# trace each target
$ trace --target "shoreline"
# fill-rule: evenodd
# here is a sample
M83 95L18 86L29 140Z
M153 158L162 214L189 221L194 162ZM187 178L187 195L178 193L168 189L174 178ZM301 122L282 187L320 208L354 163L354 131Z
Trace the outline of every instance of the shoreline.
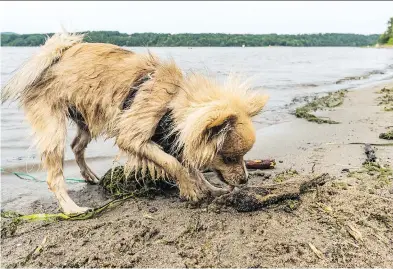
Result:
M361 166L361 161L364 156L361 147L347 144L353 142L376 143L383 143L387 141L379 138L379 134L387 131L386 127L391 126L389 122L393 123L393 113L383 111L383 107L378 106L377 101L378 95L376 92L384 87L393 88L393 80L386 82L376 83L372 86L361 87L357 89L351 89L347 92L342 105L313 113L318 117L328 118L340 122L339 124L317 124L300 118L296 118L289 122L282 123L278 126L270 126L260 130L257 134L257 141L253 148L246 156L249 158L262 158L257 155L265 151L264 158L278 158L284 160L282 166L287 167L291 166L298 167L309 173L313 162L297 161L295 156L307 155L309 157L314 156L312 151L319 151L314 159L322 158L326 159L325 162L315 167L321 171L326 168L328 163L333 166L335 162L337 163L346 161L348 166ZM392 165L393 159L388 156L393 156L393 148L389 149L381 150L381 158L385 158ZM285 146L278 145L269 141L285 141ZM337 157L332 156L326 156L336 150ZM343 159L337 158L344 157Z
M76 266L101 267L105 266L128 267L254 267L269 266L297 267L310 266L333 267L385 267L393 264L393 250L388 247L393 238L393 210L391 206L393 199L392 179L388 174L386 183L375 177L376 172L363 174L358 173L365 159L364 146L348 144L353 142L368 143L385 143L389 141L378 138L380 133L393 129L393 111L385 111L378 103L378 91L384 87L393 88L393 79L373 85L349 90L340 106L314 112L317 117L327 117L341 124L318 124L294 117L291 121L265 127L258 130L256 143L244 159L275 159L277 163L276 169L263 171L265 175L250 177L250 185L271 184L274 176L289 169L296 170L301 178L326 173L333 177L331 182L304 196L294 210L288 212L278 207L247 213L240 213L227 208L216 210L204 206L195 208L175 197L157 197L153 199L132 199L106 212L98 218L81 221L64 221L45 224L35 222L20 224L14 235L1 238L4 267L21 266ZM38 187L36 183L28 183L29 191L11 201L1 209L21 211L25 213L57 212L57 205L44 183ZM78 185L69 194L80 204L96 207L111 199L98 186ZM384 165L393 167L393 146L377 147L376 155ZM42 243L44 236L47 242L40 254L26 261L27 254ZM34 188L39 188L46 193L43 197L34 196ZM316 255L310 244L322 253L323 259ZM362 240L352 235L360 233ZM8 185L8 192L12 192L12 185ZM93 168L103 165L92 163Z

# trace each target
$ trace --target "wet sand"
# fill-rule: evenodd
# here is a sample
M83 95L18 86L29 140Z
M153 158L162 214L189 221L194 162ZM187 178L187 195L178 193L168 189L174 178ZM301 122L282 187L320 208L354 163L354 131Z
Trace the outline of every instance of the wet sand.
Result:
M386 143L390 141L378 139L379 133L384 132L393 124L393 112L385 112L378 104L376 92L385 86L393 87L393 80L382 84L349 92L342 105L336 108L318 112L318 116L325 116L342 123L336 125L318 124L295 118L291 121L258 130L257 141L252 150L247 154L246 159L274 158L277 162L277 168L264 173L273 175L268 179L264 176L251 176L250 185L271 184L275 174L288 169L296 169L299 173L298 177L310 177L327 172L334 178L326 184L307 194L289 211L286 205L273 207L250 213L240 213L230 208L212 208L207 205L196 207L182 201L177 196L131 199L94 219L79 221L63 221L51 223L35 222L20 225L14 235L2 236L2 265L6 267L24 266L33 267L108 267L253 267L276 266L365 267L390 267L393 263L393 193L392 178L387 182L380 182L372 173L356 177L342 171L345 167L351 171L359 170L365 158L363 145L350 145L351 142L374 143ZM57 205L48 191L41 199L31 194L38 188L41 194L46 187L44 183L29 183L28 187L16 190L27 195L13 201L14 196L10 195L7 204L2 196L2 204L6 210L17 210L25 213L56 212ZM74 184L70 195L82 206L100 206L110 199L98 186ZM393 167L393 146L377 146L376 153L382 162ZM100 172L112 166L110 160L90 163L92 167ZM41 252L28 256L36 247L42 244L45 237ZM11 187L11 182L2 179L2 189ZM3 227L8 221L2 218ZM69 162L71 169L75 165Z

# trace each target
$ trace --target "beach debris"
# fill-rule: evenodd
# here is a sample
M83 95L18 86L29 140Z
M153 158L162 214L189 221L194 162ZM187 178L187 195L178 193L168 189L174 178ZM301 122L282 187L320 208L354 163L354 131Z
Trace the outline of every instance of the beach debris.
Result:
M327 213L331 213L333 210L331 207L322 203L317 203L318 206L322 209L323 209L323 211Z
M314 178L308 179L292 180L277 184L273 184L257 186L249 186L238 189L228 194L223 195L214 199L213 204L231 207L240 212L248 212L260 210L260 209L275 205L282 205L291 200L299 200L302 194L312 190L318 186L323 185L331 178L327 173L326 173Z
M317 257L321 259L325 259L325 258L322 252L316 248L313 244L309 242L308 244L311 250L315 253Z
M393 111L393 88L387 88L385 87L378 92L378 93L382 95L376 99L379 101L378 105L383 106L385 111Z
M351 225L349 223L347 226L347 230L350 235L357 241L363 241L363 238L361 232Z
M29 261L33 258L34 258L41 254L41 252L42 252L47 240L47 236L45 236L40 245L39 245L27 255L23 262L21 262L22 267L23 266Z
M276 163L275 159L255 159L253 160L245 160L245 165L247 169L254 170L260 170L271 169L275 168L276 164ZM213 172L213 170L209 169L207 169L203 172L206 173Z
M121 197L128 194L132 194L139 197L153 197L157 195L164 195L174 190L177 191L176 185L171 180L159 178L155 179L151 178L150 174L148 173L144 176L140 173L136 174L133 172L126 176L123 166L119 166L108 170L100 180L100 185L104 188L106 192L116 197Z
M384 164L378 159L374 150L371 145L380 146L384 144L352 143L351 144L364 144L364 151L366 156L366 160L362 163L362 167L359 169L348 173L348 177L353 177L362 180L366 178L371 178L375 180L375 184L374 188L380 188L381 186L390 185L393 181L393 171L389 164ZM372 189L369 189L370 194L376 191ZM393 143L389 144L389 143L385 145L390 147Z
M267 159L263 160L246 160L245 163L247 169L257 169L261 170L266 169L271 169L275 168L276 164L276 163L274 159Z
M389 131L385 133L381 133L379 136L380 139L393 140L393 130Z
M365 162L362 164L371 163L369 162L375 163L377 161L377 157L376 156L375 151L371 146L370 144L365 144L364 150L365 150L366 157L367 157Z
M152 216L153 215L148 214L144 214L143 217L147 219L155 220L157 219Z
M318 110L322 110L328 108L333 108L339 106L343 103L347 90L341 90L336 92L330 93L326 96L321 97L319 98L315 98L313 101L309 102L303 106L296 108L295 112L295 116L299 118L303 118L310 122L314 122L320 124L326 123L329 124L338 124L339 122L326 118L318 117L311 113Z
M296 170L292 169L287 169L277 174L274 178L274 182L279 183L289 179L299 174L298 173Z
M393 146L393 143L372 143L356 142L347 143L350 145L363 145L368 144L372 146Z

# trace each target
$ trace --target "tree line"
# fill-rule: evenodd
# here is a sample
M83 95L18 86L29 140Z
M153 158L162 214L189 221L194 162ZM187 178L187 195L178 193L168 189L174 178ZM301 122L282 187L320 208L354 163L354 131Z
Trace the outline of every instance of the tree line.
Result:
M85 33L84 42L90 42L109 43L121 46L138 47L235 47L243 46L250 47L280 46L309 47L332 46L349 46L354 47L375 45L378 41L380 36L376 34L370 35L330 33L320 34L278 35L279 34L232 34L210 33L192 34L188 33L178 34L150 33L139 33L127 34L116 31L90 31ZM54 33L44 34L29 34L1 33L1 46L39 46L43 44L48 36L52 36Z
M384 44L393 45L393 17L391 17L388 22L387 24L388 24L387 30L381 35L378 41L379 44Z

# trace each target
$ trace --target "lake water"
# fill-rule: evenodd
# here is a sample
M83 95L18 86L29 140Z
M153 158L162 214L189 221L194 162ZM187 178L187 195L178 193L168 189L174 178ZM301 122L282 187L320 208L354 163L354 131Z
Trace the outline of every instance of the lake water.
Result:
M393 50L385 49L359 48L308 48L269 47L265 48L149 48L152 52L164 58L172 57L184 71L200 71L223 78L229 74L234 73L253 78L253 85L256 90L262 90L269 94L271 98L264 112L255 120L257 128L292 120L294 116L290 114L294 106L288 106L293 98L366 85L379 81L393 78ZM1 106L1 167L16 171L29 172L45 178L45 174L33 166L40 162L36 149L31 147L30 127L24 120L23 112L17 108L17 104L6 104ZM87 150L88 161L100 175L111 165L111 160L118 150L113 146L113 141L106 141L98 140L91 143ZM13 71L39 48L12 48L2 47L1 52L1 80L2 86L9 79ZM67 146L66 157L66 176L80 177L79 172L76 168L72 151ZM75 133L74 128L70 127L67 143L70 144ZM146 52L147 48L129 48L138 52Z

